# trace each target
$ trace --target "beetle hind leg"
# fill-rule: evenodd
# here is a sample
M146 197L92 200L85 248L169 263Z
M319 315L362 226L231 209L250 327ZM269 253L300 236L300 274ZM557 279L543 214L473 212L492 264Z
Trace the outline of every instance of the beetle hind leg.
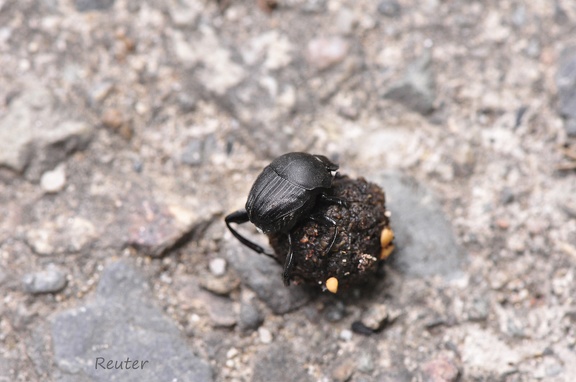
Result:
M284 286L289 286L290 284L291 275L294 264L294 257L293 252L292 237L290 233L288 235L289 250L284 264L283 275Z

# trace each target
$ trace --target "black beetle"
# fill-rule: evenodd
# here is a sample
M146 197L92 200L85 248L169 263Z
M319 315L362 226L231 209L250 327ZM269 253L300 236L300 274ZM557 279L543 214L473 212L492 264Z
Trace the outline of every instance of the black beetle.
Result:
M287 234L290 247L284 263L283 278L285 285L289 285L293 259L291 231L295 225L303 219L308 218L334 227L334 236L326 252L329 252L336 238L337 232L336 222L328 217L311 213L315 205L319 200L340 205L346 205L345 201L327 194L332 185L332 181L339 166L324 156L298 152L293 152L282 155L271 162L257 178L250 191L246 204L245 209L234 212L225 217L226 225L234 236L243 244L257 252L275 258L272 254L266 253L263 248L240 235L229 223L241 224L250 221L264 233L276 233L281 232Z

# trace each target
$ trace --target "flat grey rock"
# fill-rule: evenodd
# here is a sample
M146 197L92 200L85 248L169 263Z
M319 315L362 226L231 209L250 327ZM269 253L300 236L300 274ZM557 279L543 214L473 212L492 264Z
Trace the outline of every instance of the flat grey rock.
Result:
M39 180L42 173L53 168L68 156L75 151L85 149L93 137L93 127L85 122L70 120L61 120L55 107L56 99L48 89L35 83L28 83L24 88L23 93L12 101L7 112L0 120L0 167L6 167L19 173L25 172L28 179Z
M231 265L238 272L243 284L247 285L255 292L259 299L265 303L275 314L283 314L292 311L305 304L309 301L312 295L310 291L300 286L292 285L287 287L283 284L282 277L282 267L273 260L266 256L254 252L244 246L232 238L230 243L225 248L226 257Z
M442 211L440 204L432 193L414 179L410 177L397 174L381 174L368 178L379 184L385 191L387 209L391 211L391 226L395 234L394 242L396 246L393 263L398 269L409 275L416 276L428 276L433 275L452 276L459 272L466 258L466 254L457 242L450 223Z
M55 361L58 370L55 380L60 381L136 381L140 382L164 380L169 381L213 381L211 368L193 353L186 343L174 322L168 319L154 303L148 283L128 262L120 261L111 264L104 270L94 298L83 306L57 314L52 320L52 337ZM113 369L103 369L101 365L107 366L111 360ZM117 370L116 365L123 367Z

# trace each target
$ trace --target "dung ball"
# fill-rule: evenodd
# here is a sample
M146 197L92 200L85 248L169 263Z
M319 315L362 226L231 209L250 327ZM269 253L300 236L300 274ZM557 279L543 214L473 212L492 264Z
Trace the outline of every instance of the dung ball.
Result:
M290 277L291 281L296 284L308 284L319 285L325 290L335 293L352 285L366 281L376 273L380 262L386 259L394 249L393 240L394 236L386 210L384 192L378 185L368 182L364 178L354 179L344 175L337 175L333 181L329 195L345 201L345 206L319 200L307 218L302 219L291 231L294 261ZM285 261L289 248L288 236L284 233L271 233L269 237L270 243L281 263ZM330 221L336 222L335 227Z

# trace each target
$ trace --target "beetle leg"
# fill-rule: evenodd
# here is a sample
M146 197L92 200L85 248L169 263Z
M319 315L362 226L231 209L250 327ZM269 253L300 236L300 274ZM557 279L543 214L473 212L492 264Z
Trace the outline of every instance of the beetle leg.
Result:
M334 228L334 233L331 240L330 244L325 252L327 254L330 252L336 240L338 232L337 224L332 218L322 215L310 215L309 219L314 221L325 226L330 226Z
M230 224L231 223L242 224L248 222L249 218L246 210L239 210L230 214L225 217L225 222L228 228L233 235L237 239L243 244L258 253L266 255L278 261L278 259L272 254L268 253L260 246L245 238L236 231Z
M348 208L348 204L347 201L341 198L330 195L324 194L326 193L321 193L320 196L321 201L333 204L336 204L343 207Z
M290 233L288 233L288 237L289 249L284 265L283 276L284 283L286 287L290 285L290 281L291 273L293 266L294 262L293 255L292 238Z

